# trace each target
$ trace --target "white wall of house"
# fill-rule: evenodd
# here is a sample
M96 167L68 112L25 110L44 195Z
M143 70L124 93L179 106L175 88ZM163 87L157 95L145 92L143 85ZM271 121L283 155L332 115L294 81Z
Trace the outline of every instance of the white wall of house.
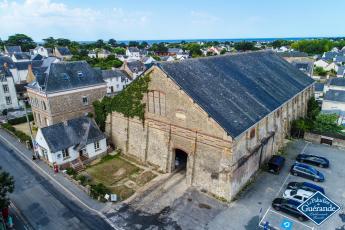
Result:
M128 58L136 59L140 59L140 52L130 52L128 48L126 51L126 56L128 56Z
M329 65L327 62L321 59L315 62L314 63L315 66L325 68Z
M38 47L37 47L32 51L34 55L39 54L44 57L48 57L49 55L48 51L45 47L41 46L40 46Z
M95 149L95 143L88 144L85 149L86 149L86 151L90 159L91 158L96 157L96 156L105 152L106 152L107 148L106 141L106 139L103 139L99 141L99 148Z
M18 109L19 107L19 103L17 97L14 80L13 77L10 76L6 78L5 77L4 81L0 81L0 111L2 111L6 109Z
M122 83L121 78L122 77L118 77L116 78L111 78L103 79L106 81L107 85L107 94L110 94L122 91L126 85L130 84L131 81L127 78Z
M324 100L322 104L322 109L323 111L340 110L345 112L345 102L340 102L334 101Z

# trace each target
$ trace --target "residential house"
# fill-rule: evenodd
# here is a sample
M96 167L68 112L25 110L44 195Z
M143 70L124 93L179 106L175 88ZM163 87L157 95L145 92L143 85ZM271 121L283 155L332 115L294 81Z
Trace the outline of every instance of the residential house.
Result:
M58 123L67 120L88 114L93 112L92 102L102 99L105 95L107 86L102 77L101 72L94 69L85 61L76 61L74 62L62 62L52 63L49 67L33 68L34 78L27 86L27 90L35 122L38 127L44 127Z
M100 58L104 59L110 56L111 54L111 52L105 49L103 49L97 53L97 57Z
M140 58L140 50L136 47L128 47L126 50L126 56L131 59L135 59L139 60Z
M102 75L103 79L107 84L107 94L109 95L113 95L121 91L131 82L131 78L126 71L113 68L115 69L109 70L102 70Z
M4 53L10 56L14 53L22 53L21 47L19 46L4 46Z
M154 63L155 62L157 61L152 57L150 56L144 56L141 58L141 62L146 65L149 65Z
M91 50L90 52L89 50L88 57L91 58L97 58L97 52L95 50Z
M176 59L174 57L170 56L162 56L160 57L161 61L168 62L174 61Z
M341 124L345 124L345 91L343 90L329 90L325 93L324 98L322 104L322 110L321 108L322 113L333 114L333 113L339 115L338 123Z
M324 52L323 56L322 54L322 59L329 62L331 62L340 54L337 52Z
M345 65L345 56L337 56L334 60L335 63L339 65Z
M176 56L180 54L181 56L184 52L183 49L179 48L168 48L168 51L167 52L169 56Z
M320 59L314 62L314 66L324 68L324 69L330 64L328 62L322 59Z
M125 62L124 61L123 67L122 65L121 69L126 71L128 73L132 80L134 80L146 70L146 66L142 62L138 60L139 61Z
M338 69L337 73L337 77L339 77L340 79L340 77L344 78L345 76L345 66L340 66Z
M39 54L36 54L31 56L31 61L40 61L44 59L44 57L43 56Z
M144 117L141 121L138 117L129 118L118 112L112 112L106 123L106 131L116 146L121 149L123 154L131 156L144 163L156 166L158 170L168 173L173 172L178 165L185 169L187 184L230 201L245 186L255 173L267 162L270 157L283 147L285 136L289 134L292 121L306 115L308 100L314 95L313 88L314 81L273 52L248 52L234 55L225 55L171 62L160 62L148 69L141 77L149 77L148 90L143 96L142 102L146 104Z
M208 48L207 51L207 56L209 54L216 55L220 55L222 50L220 48L212 46L213 47Z
M324 91L327 92L329 90L341 90L345 91L345 78L331 78L325 86L325 87Z
M322 83L318 83L318 82L313 86L315 86L314 91L314 96L317 101L322 101L324 94L324 90L325 86L324 88L325 85Z
M25 83L27 78L28 73L30 65L32 64L32 61L24 61L20 62L15 62L14 64L16 68L16 72L15 70L16 75L13 75L16 84L18 84Z
M285 46L282 46L278 48L277 51L278 52L288 52L290 49L289 48Z
M61 169L78 166L84 162L89 162L96 158L105 154L107 150L106 138L96 124L95 121L88 117L84 116L58 123L44 128L39 128L35 139L38 146L37 151L41 158L51 165L57 164Z
M313 75L313 62L304 62L296 61L292 61L291 64L304 73L310 77L314 76Z
M48 57L52 55L51 50L52 49L46 48L45 47L38 45L40 46L38 46L34 49L30 50L30 51L32 55L36 55L38 54L42 56L43 57Z
M31 56L27 53L23 53L23 52L21 53L13 53L11 56L11 57L14 63L15 62L27 62L31 60Z
M5 64L0 66L0 113L1 113L5 110L14 109L18 109L19 107L19 103L17 97L16 91L15 84L12 74L9 69L6 63Z
M331 63L323 69L327 70L325 71L331 71L334 70L332 71L337 72L339 67L338 65L333 62Z
M54 50L53 55L61 59L62 60L70 60L73 56L69 49L66 47L55 47Z

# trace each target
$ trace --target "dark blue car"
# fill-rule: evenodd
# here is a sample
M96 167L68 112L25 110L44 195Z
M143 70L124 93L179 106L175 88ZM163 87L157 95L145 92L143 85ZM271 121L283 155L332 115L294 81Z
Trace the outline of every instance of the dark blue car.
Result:
M306 191L309 191L314 193L319 192L325 194L324 188L320 186L311 183L305 182L291 182L287 185L287 189L298 190L298 189L302 189Z
M275 198L272 203L272 207L277 211L281 211L290 215L296 218L301 221L307 221L308 219L305 215L300 212L297 208L301 203L298 202L293 200L282 198Z
M306 154L300 154L296 157L296 161L310 164L324 168L328 168L329 166L329 160L326 158L318 156Z
M297 162L293 164L290 170L291 174L302 177L312 180L316 182L323 182L325 179L323 174L311 166L307 165L308 164L298 163Z

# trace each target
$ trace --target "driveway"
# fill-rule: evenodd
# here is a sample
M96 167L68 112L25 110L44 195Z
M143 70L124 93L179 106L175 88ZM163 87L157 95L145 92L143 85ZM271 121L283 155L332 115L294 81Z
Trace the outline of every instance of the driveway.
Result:
M313 154L326 157L330 160L330 169L323 169L317 168L325 175L326 181L318 184L325 188L326 195L341 207L345 205L345 172L344 168L345 162L345 151L337 148L324 145L314 144L308 143L304 141L298 140L289 143L286 149L286 161L285 166L279 175L275 175L265 172L260 172L257 177L254 183L249 186L240 196L238 200L231 203L229 208L222 212L211 221L207 226L208 229L230 229L239 230L243 229L247 230L260 229L259 222L263 225L267 220L275 229L284 229L281 225L286 220L292 223L292 229L296 230L301 229L310 229L345 230L345 215L343 209L339 211L320 226L318 227L310 221L302 223L281 212L277 212L271 208L271 202L276 197L281 197L288 183L292 181L302 182L308 180L288 174L291 166L295 161L296 155L303 152L309 154Z

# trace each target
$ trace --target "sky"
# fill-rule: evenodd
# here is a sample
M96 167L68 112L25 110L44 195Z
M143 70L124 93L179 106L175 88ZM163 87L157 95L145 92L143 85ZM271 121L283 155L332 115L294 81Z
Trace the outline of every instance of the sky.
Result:
M56 38L62 37L78 41L91 41L99 39L107 40L111 38L118 40L143 40L229 38L276 38L299 37L320 37L345 36L345 0L339 0L222 0L91 0L0 0L0 38L5 41L8 36L17 33L23 33L29 35L36 41L52 36Z

